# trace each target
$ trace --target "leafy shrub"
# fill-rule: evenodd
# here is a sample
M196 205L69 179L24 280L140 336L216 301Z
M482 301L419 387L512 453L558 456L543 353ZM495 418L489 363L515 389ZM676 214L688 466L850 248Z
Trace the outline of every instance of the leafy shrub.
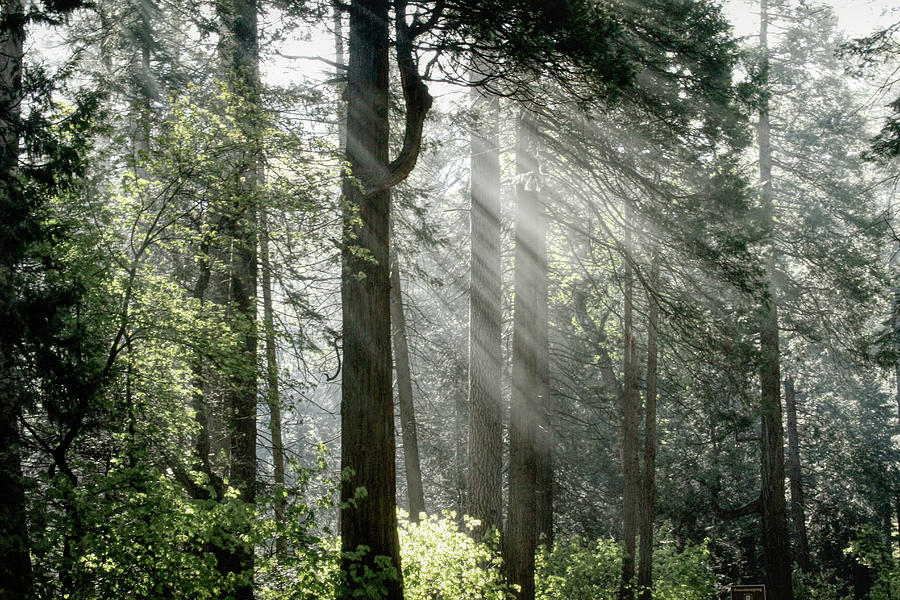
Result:
M622 556L622 548L611 539L590 540L581 536L558 537L552 551L541 551L536 558L536 600L613 600L617 598Z
M839 581L833 569L821 572L805 574L798 569L794 569L792 580L795 600L852 600L853 595L849 592L847 582Z
M682 551L678 551L674 544L663 542L654 553L654 577L655 583L654 600L709 600L715 596L715 576L711 566L710 553L705 539L701 544L687 545Z
M540 553L536 560L536 599L541 600L617 600L621 575L622 547L610 539L590 540L580 536L569 536L558 539L552 551ZM654 600L708 600L714 597L715 577L710 565L710 556L706 543L688 546L680 552L672 544L663 542L654 553Z
M400 522L401 558L406 600L504 600L510 596L501 572L501 562L495 545L478 542L465 532L458 530L456 515L451 512L439 517L427 517L418 523L410 522L402 513ZM476 522L467 518L465 522L468 529L473 528Z

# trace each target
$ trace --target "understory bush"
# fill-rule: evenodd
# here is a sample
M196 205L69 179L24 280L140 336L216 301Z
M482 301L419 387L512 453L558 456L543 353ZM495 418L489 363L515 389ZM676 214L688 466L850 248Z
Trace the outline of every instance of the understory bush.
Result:
M504 600L510 596L501 571L501 562L496 544L477 542L465 531L460 531L455 515L451 512L439 517L426 517L418 523L409 522L401 513L400 526L401 558L406 600ZM465 524L470 531L475 521L466 518Z
M612 539L591 540L581 536L568 536L558 538L552 551L543 551L536 557L536 600L615 600L618 596L621 573L622 547ZM654 600L709 600L714 597L715 576L711 568L710 555L706 543L690 545L679 551L675 545L664 540L657 548L654 554Z

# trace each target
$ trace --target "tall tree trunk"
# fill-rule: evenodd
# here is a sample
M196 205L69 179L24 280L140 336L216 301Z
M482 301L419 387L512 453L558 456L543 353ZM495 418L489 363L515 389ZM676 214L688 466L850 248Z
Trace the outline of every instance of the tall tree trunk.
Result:
M778 312L775 285L775 252L774 231L770 233L767 263L768 290L762 306L760 327L761 453L761 503L767 594L778 600L793 600L790 559L791 555L788 534L784 482L785 474L781 396L779 334ZM765 227L772 229L776 226L772 182L772 164L767 90L764 89L760 104L758 130L761 199ZM760 18L760 40L763 56L762 72L764 79L768 73L768 49L767 42L768 20L767 0L762 0Z
M536 350L537 392L535 414L536 421L535 434L535 515L536 541L551 549L553 542L553 499L555 432L552 421L555 408L550 387L548 288L546 245L547 222L545 198L538 197L538 216L535 225L537 235L535 284L536 288ZM540 132L536 131L533 153L536 161L536 170L539 171L540 154L542 150Z
M340 525L343 556L341 568L347 579L337 597L348 600L363 592L363 583L352 576L366 567L380 573L374 557L386 556L399 575L385 581L387 600L398 600L403 598L396 516L395 441L392 383L389 260L389 230L390 201L389 188L365 193L356 182L348 179L343 183L345 203L342 290L343 324L343 358L341 415L342 473ZM388 0L352 0L350 8L350 29L346 151L353 177L365 187L388 176L388 9ZM362 545L370 549L359 561L347 555L358 551ZM365 488L365 495L356 495L359 488ZM357 497L354 505L345 504Z
M466 448L467 397L457 393L454 397L455 429L454 435L455 445L455 464L456 510L457 523L461 531L465 529L464 516L467 496L466 487L467 483L466 474Z
M890 269L892 280L892 350L900 353L900 283L897 263L898 257L898 248L895 247L890 264ZM894 365L895 387L895 404L897 409L895 431L900 433L900 359ZM896 519L898 548L900 545L900 489L894 488L894 507Z
M342 9L338 3L332 4L332 17L334 33L335 51L335 77L338 81L347 76L345 60L345 46L343 34L343 18ZM347 124L346 103L340 100L337 105L338 129L338 147L342 154L346 149L346 132Z
M257 344L257 221L258 181L260 154L260 90L256 0L220 0L217 9L226 31L222 41L222 54L226 64L229 85L236 98L235 108L241 116L237 121L246 141L244 147L238 149L239 170L234 175L235 193L225 209L225 230L231 249L228 272L233 328L237 334L239 354L235 365L228 374L229 390L226 401L230 454L230 483L238 492L238 498L250 508L255 502L256 479L257 397L258 389L256 364ZM253 599L253 545L239 537L232 553L227 558L226 569L239 577L234 593L237 600Z
M212 480L213 472L210 458L211 452L210 426L207 402L205 396L204 360L202 351L197 351L193 359L192 372L193 378L192 407L194 411L194 418L198 426L197 439L195 443L195 451L199 465L199 469ZM193 296L198 302L201 309L205 301L211 277L210 250L209 234L203 232L201 225L199 235L204 236L197 253L198 259L198 278L193 291Z
M403 599L396 515L395 441L391 372L389 249L390 188L408 177L419 155L424 119L433 102L412 58L415 33L410 26L406 0L393 0L395 39L394 43L406 111L403 145L396 158L388 164L389 122L388 116L389 44L388 19L390 4L387 0L351 0L347 102L346 152L352 176L343 182L345 209L342 255L343 354L341 419L342 465L341 508L342 571L346 578L337 598L349 599L366 593L365 583L352 575L364 566L378 572L384 556L395 575L384 582L387 600ZM352 558L362 545L370 549L360 560ZM359 488L365 488L365 497L356 497Z
M897 406L897 431L900 431L900 361L895 366L895 399ZM900 547L900 490L895 490L895 496L894 501L896 517L898 547ZM900 333L900 322L895 321L894 327L895 337Z
M271 265L269 251L269 229L267 215L265 209L260 209L260 257L262 269L263 318L264 324L266 352L267 400L270 415L269 427L272 443L273 465L275 490L274 507L276 521L280 527L284 525L286 504L284 448L283 444L278 362L275 337L271 274ZM286 552L286 542L283 535L276 536L276 552L283 557Z
M536 544L535 511L536 457L535 449L536 413L539 399L538 344L539 295L538 288L539 273L546 267L541 262L545 253L544 246L543 213L536 188L537 164L534 149L536 115L524 107L519 116L516 151L517 192L514 290L515 294L513 349L513 385L510 415L509 500L506 533L503 544L507 581L521 587L517 597L521 600L534 600L534 559Z
M808 539L805 522L805 508L800 457L797 418L796 396L793 377L787 377L784 382L784 390L787 415L788 440L787 473L790 485L791 501L791 519L795 536L796 545L795 549L798 566L805 573L809 572L811 567Z
M139 29L136 39L138 43L138 54L135 58L134 67L135 75L139 85L138 100L135 107L133 146L133 158L137 177L143 179L148 176L146 165L149 157L151 103L155 96L151 72L151 45L153 38L152 23L154 19L154 7L150 1L140 2L138 9Z
M502 353L501 326L501 230L500 226L501 188L499 149L499 98L473 87L473 110L480 120L471 133L470 144L470 264L469 335L468 428L467 511L470 516L481 521L481 527L473 533L479 536L490 530L500 530L502 526L502 412L501 375Z
M399 261L395 251L391 256L391 288L390 311L393 328L393 341L395 357L395 368L397 375L398 400L403 444L410 518L414 522L418 522L420 513L427 513L425 503L417 437L417 430L413 397L411 372L406 330L405 316L403 306Z
M503 427L501 408L502 401L500 375L503 358L501 342L500 198L500 99L478 89L472 88L473 110L480 120L470 137L470 197L469 312L469 427L468 454L468 514L481 522L481 527L474 532L477 537L490 530L500 530L502 523L501 465L502 461Z
M623 507L623 536L624 548L619 596L620 600L632 600L634 596L634 588L636 540L641 499L640 472L638 453L638 423L640 406L633 326L633 276L631 262L633 258L632 247L632 210L630 202L626 201L624 211L624 312L623 317L624 339L624 350L623 373L625 383L622 407L622 425L621 452L624 480Z
M25 488L21 465L21 444L19 426L22 406L19 394L22 384L13 374L18 330L0 334L0 434L0 504L0 600L13 600L30 596L32 586L29 537L27 529ZM25 16L21 0L4 0L0 25L0 214L11 221L4 226L14 228L29 216L15 187L14 172L17 168L19 154L20 110L22 95L22 64L25 34ZM0 254L0 297L4 306L11 306L14 300L7 295L15 292L12 281L18 252ZM19 240L3 239L4 247Z
M648 322L647 364L644 439L644 462L641 483L641 502L639 536L639 558L638 587L640 600L652 600L652 587L653 535L655 494L656 454L657 443L656 434L656 415L658 388L658 352L659 304L656 296L659 292L659 278L660 268L658 251L655 247L651 261Z

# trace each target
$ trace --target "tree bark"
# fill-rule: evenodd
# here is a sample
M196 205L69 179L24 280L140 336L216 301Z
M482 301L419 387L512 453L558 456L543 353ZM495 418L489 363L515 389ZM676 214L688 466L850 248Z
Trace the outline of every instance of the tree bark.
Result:
M632 211L630 203L626 200L624 211L624 296L623 326L624 332L624 350L623 373L625 383L622 407L622 442L621 451L624 480L623 507L623 537L624 547L619 595L620 600L632 600L634 596L634 588L636 540L641 499L640 472L638 453L638 423L640 406L633 326L633 277L631 261L633 257L632 250Z
M767 265L768 289L761 310L760 330L761 450L761 503L764 556L768 595L779 600L793 600L790 558L790 545L788 535L784 483L785 474L781 396L778 307L775 286L775 242L772 236L769 242ZM758 131L761 198L765 227L772 229L776 226L772 187L772 164L767 89L763 89L760 105ZM767 39L768 21L767 0L762 0L760 18L760 42L763 54L762 74L765 79L768 72L768 54Z
M230 303L233 309L232 326L237 335L239 353L227 376L229 387L226 403L230 453L230 484L237 490L240 501L251 506L256 500L257 376L256 362L257 346L257 229L260 117L259 51L257 29L257 0L220 0L217 9L226 31L221 43L221 51L227 66L228 83L236 98L235 108L240 114L238 122L246 141L244 147L238 149L240 166L234 176L235 194L225 209L224 228L231 250L228 268ZM253 546L238 534L233 551L226 558L225 570L238 575L238 583L234 591L236 600L253 599L253 575L254 567Z
M638 587L640 600L652 600L652 592L653 576L652 572L654 520L656 455L657 444L656 433L656 415L658 388L658 352L659 306L656 296L659 292L659 279L660 267L658 250L654 249L651 264L650 277L648 325L647 362L644 439L644 462L641 483L641 504L639 534L640 543L639 548Z
M796 542L795 550L797 564L803 573L809 573L811 566L808 540L805 522L805 506L802 479L797 418L796 396L793 377L787 377L784 382L784 390L787 415L788 439L787 473L790 485L791 501L790 513Z
M481 120L471 133L470 144L470 259L468 423L467 513L482 523L474 533L478 537L491 530L500 530L502 526L502 410L501 374L502 356L501 323L501 230L500 226L501 184L499 149L499 98L473 87L473 111Z
M397 575L385 580L386 599L403 599L396 515L395 442L392 378L389 261L389 227L390 205L389 186L363 193L388 177L389 128L388 115L389 36L388 25L389 3L385 0L353 0L350 5L350 21L346 152L353 179L344 180L345 210L342 256L343 361L341 415L341 460L342 474L340 523L344 582L337 597L348 600L364 593L363 568L382 573L374 558L384 556ZM359 559L352 556L363 547L369 548Z
M378 556L386 557L392 575L384 582L387 600L403 599L396 515L395 442L391 372L389 248L390 187L408 175L418 158L423 122L432 101L413 61L412 46L419 24L416 19L409 25L406 0L393 1L396 56L405 100L406 120L403 146L395 160L388 163L389 3L385 0L352 0L349 7L350 17L346 151L352 177L344 180L345 211L342 256L343 357L341 418L342 464L341 508L342 570L346 581L338 592L338 599L349 599L366 593L363 581L353 575L365 567L381 572L374 559ZM361 560L353 557L363 545L369 549ZM356 490L365 489L364 497L357 497Z
M513 385L510 415L509 501L506 533L503 545L506 572L509 583L520 587L517 597L521 600L534 600L534 559L536 544L535 511L536 458L535 447L539 388L538 355L539 334L537 324L539 317L538 278L545 266L542 262L545 252L542 210L536 189L537 163L533 152L536 116L524 107L519 116L516 151L517 193L514 289L515 294L513 346Z
M18 391L22 383L16 380L13 369L17 331L1 334L0 379L0 491L0 559L0 600L13 600L30 597L32 585L30 554L30 542L27 529L25 488L21 465L19 421L22 407ZM23 212L15 185L14 173L17 168L19 155L20 109L22 94L22 64L25 34L25 17L22 0L4 0L0 25L0 209L5 216L14 216L16 220L28 218L27 212ZM3 305L11 305L13 300L6 295L14 292L12 282L17 255L0 253L0 283L4 288L2 295ZM14 221L9 226L15 227L22 224ZM15 241L3 239L4 245Z
M420 465L410 363L406 332L405 316L403 306L399 261L395 251L391 256L391 288L390 311L393 328L394 361L397 378L398 400L403 444L410 520L418 523L420 513L427 513L426 509Z

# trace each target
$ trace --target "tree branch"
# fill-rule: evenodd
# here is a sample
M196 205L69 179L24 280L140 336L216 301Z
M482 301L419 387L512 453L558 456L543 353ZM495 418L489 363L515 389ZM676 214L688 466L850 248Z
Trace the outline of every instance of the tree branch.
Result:
M421 147L422 132L426 115L433 103L433 99L419 74L417 65L413 55L413 45L414 35L406 21L407 0L394 0L395 14L396 56L401 78L406 110L404 139L402 148L397 157L389 164L388 173L381 181L374 182L372 186L366 190L366 196L391 188L404 180L415 166ZM438 7L426 24L421 24L417 31L433 21L437 21Z
M745 505L734 509L723 509L719 507L716 507L716 516L721 519L726 520L731 520L746 516L760 513L761 509L761 498L757 496L757 498Z

